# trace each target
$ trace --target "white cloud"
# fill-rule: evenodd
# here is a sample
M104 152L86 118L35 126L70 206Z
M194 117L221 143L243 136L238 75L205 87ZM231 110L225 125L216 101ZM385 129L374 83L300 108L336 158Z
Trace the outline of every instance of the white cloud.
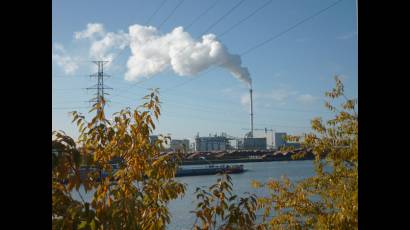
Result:
M292 96L297 95L297 93L299 92L286 89L274 89L269 93L265 94L264 97L272 100L278 102L283 102L288 99L288 98Z
M268 92L253 91L253 99L254 107L261 107L270 108L276 105L280 105L281 106L286 104L290 101L296 101L302 104L306 105L310 105L316 102L319 98L316 97L310 94L302 94L295 90L289 89L289 87L283 86L280 88L275 88ZM250 97L249 93L243 93L240 98L240 103L243 105L245 109L249 109L250 105Z
M297 97L297 101L301 102L302 104L309 105L315 103L318 99L318 98L309 94L302 94Z
M121 31L117 33L108 32L110 33L108 33L103 35L103 36L100 40L96 40L92 42L89 53L91 58L96 58L106 60L112 60L114 57L114 50L123 49L128 45L129 41L129 39L128 34L125 33Z
M82 31L76 32L74 34L75 39L92 39L97 35L101 36L106 33L105 32L103 25L99 23L88 23L86 29Z
M213 66L223 68L227 70L236 78L244 82L249 86L251 85L251 79L247 68L242 66L241 57L230 53L226 47L218 40L214 34L207 34L196 40L181 27L176 27L170 32L162 35L154 26L130 25L128 33L120 31L116 33L110 32L106 32L103 25L99 23L89 23L85 29L74 33L75 40L81 40L85 39L90 41L89 56L94 59L113 60L119 52L129 46L131 50L131 55L128 59L127 64L127 71L125 74L125 80L134 81L142 77L149 78L168 69L173 70L178 76L190 76L195 75ZM108 67L113 62L109 62L106 67Z
M234 90L231 88L226 88L222 90L221 89L221 93L225 95L231 95L232 94Z
M54 45L54 49L59 52L66 52L64 46L63 45L59 43L55 43Z
M102 24L96 23L87 23L87 28L82 31L76 32L74 33L74 37L78 40L86 39L92 41L89 50L89 57L93 59L107 60L111 60L116 57L114 56L118 51L123 49L127 47L129 43L129 38L128 34L122 31L116 32L118 33L110 32L106 33ZM110 67L111 62L107 63L107 67Z
M242 95L240 100L242 105L247 106L247 107L250 106L250 95L248 94L244 94Z
M67 74L73 74L79 67L77 60L77 58L74 58L68 55L63 45L62 45L58 43L54 44L54 47L52 55L52 59L58 66L62 68L66 75Z
M257 104L258 104L265 107L271 107L272 105L273 104L284 105L290 97L295 96L299 93L298 92L293 90L283 89L278 88L280 89L274 89L271 91L267 93L258 93L254 91L253 94L253 99L254 107L256 103ZM246 108L250 108L250 94L248 93L243 93L240 99L241 104Z

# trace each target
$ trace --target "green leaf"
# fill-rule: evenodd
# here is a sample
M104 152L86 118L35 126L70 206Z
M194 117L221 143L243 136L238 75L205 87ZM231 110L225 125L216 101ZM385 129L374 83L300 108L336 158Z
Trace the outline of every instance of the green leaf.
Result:
M79 225L78 224L78 229L85 229L83 228L87 227L88 224L87 221L81 221Z

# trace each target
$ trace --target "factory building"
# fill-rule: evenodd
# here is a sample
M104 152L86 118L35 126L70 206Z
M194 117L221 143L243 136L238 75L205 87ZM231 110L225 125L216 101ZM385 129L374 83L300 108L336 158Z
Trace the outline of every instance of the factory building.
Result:
M227 137L223 136L217 136L201 137L197 136L195 139L195 150L200 152L213 151L223 151L228 149L229 147L229 140Z
M172 141L171 139L170 148L171 150L176 151L188 152L190 145L189 140L187 139L179 140L173 139Z
M286 145L286 141L285 138L287 134L288 133L282 132L275 132L274 138L275 140L274 139L275 143L275 146L277 149L282 147Z
M266 150L267 148L267 143L266 138L255 138L249 137L243 139L243 149L252 150Z

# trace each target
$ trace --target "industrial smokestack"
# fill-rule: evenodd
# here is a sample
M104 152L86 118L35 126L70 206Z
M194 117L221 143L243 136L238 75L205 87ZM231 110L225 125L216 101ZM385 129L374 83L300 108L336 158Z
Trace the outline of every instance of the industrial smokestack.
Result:
M252 92L252 88L250 88L250 104L251 110L249 111L251 111L250 115L251 119L251 136L249 136L253 138L254 137L253 134L253 129L254 131L253 126L253 99Z

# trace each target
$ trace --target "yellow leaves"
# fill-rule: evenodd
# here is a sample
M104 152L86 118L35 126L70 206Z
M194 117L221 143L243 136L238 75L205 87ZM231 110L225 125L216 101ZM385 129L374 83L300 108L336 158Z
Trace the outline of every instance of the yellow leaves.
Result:
M342 111L327 102L325 106L335 113L335 118L323 123L321 119L317 118L312 121L312 128L316 133L305 134L303 145L312 150L315 156L315 167L316 175L294 183L285 178L280 181L272 180L265 183L270 195L265 197L258 197L258 206L264 209L264 217L268 217L271 209L275 210L275 216L270 218L269 229L357 229L357 208L358 204L357 193L358 175L357 171L358 159L358 117L354 109L356 103L356 99L348 99L343 95L344 87L340 80L336 78L336 87L325 95L333 99L343 96L346 101L342 106ZM330 171L325 168L332 167Z
M108 197L107 206L109 209L111 207L112 201L111 197Z
M238 226L241 226L241 229L255 229L256 226L255 221L256 219L255 212L257 205L257 198L253 195L246 197L237 199L237 195L232 195L232 183L231 178L227 175L223 175L223 177L218 179L216 183L210 186L207 190L199 188L196 189L196 196L199 201L197 208L194 212L201 221L201 227L195 224L194 229L213 229L218 228L217 224L214 220L218 218L222 219L223 225L218 229L238 229Z
M78 168L81 159L75 141L61 132L53 132L53 146L60 150L53 154L53 215L59 216L69 223L73 223L73 218L84 214L81 208L73 208L72 215L64 215L68 207L77 207L77 203L68 198L70 191L83 185L87 191L94 189L95 193L91 203L96 213L87 224L106 226L110 229L128 229L132 228L149 229L164 228L169 219L166 203L185 193L186 187L173 179L181 154L161 155L162 140L150 145L149 138L150 133L155 127L152 116L158 119L160 113L158 91L154 90L143 99L147 100L141 111L135 110L131 112L129 108L113 115L113 124L105 120L102 105L93 106L102 109L88 124L81 115L74 111L73 116L81 132L79 142L82 147L81 153L88 165L102 167L102 172L111 173L110 161L115 157L121 156L123 161L120 169L113 171L115 181L110 181L111 175L99 182L94 181L99 177L99 172L90 173L91 181L81 179L72 173L71 167ZM320 229L338 226L347 229L357 228L357 191L358 127L357 114L346 111L339 111L328 102L327 107L333 111L339 112L334 119L324 123L319 118L312 120L312 129L317 132L304 135L304 145L315 153L315 168L317 175L294 184L284 177L281 181L271 180L264 184L255 180L251 182L254 188L267 188L270 196L257 198L252 195L240 198L232 193L232 179L227 175L220 179L213 185L206 189L197 189L196 196L199 202L195 214L201 221L202 229L216 228L214 218L220 217L224 225L221 229L238 229L238 225L244 229L262 229L264 225L257 225L255 214L257 207L264 208L264 219L269 217L271 229ZM326 94L332 98L343 96L343 84L337 80L335 89ZM350 100L341 106L346 110L353 110L356 101ZM335 169L330 172L325 170L329 164ZM314 202L309 199L313 196L321 198ZM320 160L322 155L326 155L326 161ZM77 221L84 227L83 219ZM268 216L275 210L275 217ZM61 184L62 180L67 180L67 184ZM288 137L295 140L299 137ZM194 228L201 229L198 225Z
M262 185L259 181L253 180L252 180L251 184L253 188L260 188Z
M112 124L105 118L104 109L104 101L94 104L92 111L98 111L90 122L85 122L83 116L75 112L73 114L73 120L80 130L79 143L82 147L81 153L84 157L84 163L93 167L101 167L102 171L97 170L89 173L90 180L85 176L83 181L73 175L67 178L67 188L53 179L53 191L70 192L84 184L85 191L94 190L94 196L91 203L96 212L91 222L80 222L82 227L89 228L93 222L96 229L96 223L115 228L127 229L145 226L144 229L163 229L170 220L167 209L163 204L185 193L185 185L173 180L177 165L173 158L179 159L178 155L160 156L160 146L150 145L149 140L150 131L155 128L151 113L157 120L160 114L158 90L154 89L145 99L149 100L144 104L145 110L141 112L136 109L132 113L129 107L113 115ZM64 179L68 174L70 165L67 160L76 168L83 157L71 150L76 149L75 142L63 133L52 132L55 139L55 146L59 145L66 152L70 152L75 154L69 157L63 154L60 159L58 154L53 154L53 178L59 178ZM119 156L123 157L122 166L115 172L110 165L111 160ZM99 182L95 181L100 177L100 173L109 175ZM58 203L53 202L53 214L59 208ZM53 192L53 200L56 200L57 193ZM76 209L75 213L81 214L81 209Z
M355 99L350 99L348 100L344 103L342 105L343 108L347 110L352 110L354 109L356 104L357 104L357 100Z
M322 123L322 120L319 118L314 118L311 122L312 129L320 133L324 133L326 130L326 129Z
M270 180L266 183L266 187L267 186L269 190L276 191L280 191L281 187L282 189L282 184L278 181L274 180ZM283 185L284 186L289 187L289 180L284 180L286 179L282 177Z

